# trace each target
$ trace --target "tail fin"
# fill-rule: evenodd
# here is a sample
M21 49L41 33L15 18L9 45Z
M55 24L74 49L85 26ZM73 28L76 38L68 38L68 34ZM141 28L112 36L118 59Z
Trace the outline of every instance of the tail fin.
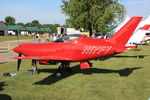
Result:
M132 17L123 27L110 38L109 39L110 42L118 43L116 45L120 46L121 47L125 47L126 44L134 31L138 25L142 18L143 17Z

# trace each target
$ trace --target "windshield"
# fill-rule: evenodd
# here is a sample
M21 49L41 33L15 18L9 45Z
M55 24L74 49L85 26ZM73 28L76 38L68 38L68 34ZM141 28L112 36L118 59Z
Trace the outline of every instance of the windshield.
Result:
M54 41L52 42L69 42L76 43L86 37L88 36L85 35L69 35L64 37L58 38Z
M86 37L88 37L86 35L82 35L76 39L75 39L71 42L77 43L81 40L85 38Z

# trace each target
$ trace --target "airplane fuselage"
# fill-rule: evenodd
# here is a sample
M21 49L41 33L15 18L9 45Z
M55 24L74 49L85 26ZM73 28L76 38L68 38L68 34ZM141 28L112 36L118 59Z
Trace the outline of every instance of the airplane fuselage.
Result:
M85 37L80 40L75 40L70 42L62 43L64 42L57 43L51 42L53 43L25 43L15 49L13 49L17 52L21 53L25 56L29 56L30 57L35 56L33 57L38 58L42 56L46 60L47 56L48 57L54 58L51 60L55 60L55 58L59 60L77 61L88 60L96 58L98 58L109 55L112 55L116 53L115 49L116 49L115 45L112 44L112 43L104 41L103 39L96 39L89 37Z

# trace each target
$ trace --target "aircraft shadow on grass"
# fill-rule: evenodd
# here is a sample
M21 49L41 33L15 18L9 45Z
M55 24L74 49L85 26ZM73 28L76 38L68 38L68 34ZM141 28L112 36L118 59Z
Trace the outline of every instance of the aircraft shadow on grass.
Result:
M12 100L12 99L9 95L5 94L0 94L0 99L3 100ZM5 83L7 82L0 82L0 91L3 91L5 89L2 87L9 85Z
M99 58L95 59L96 61L99 60L101 61L102 59L102 61L105 60L109 59L110 58L137 58L142 59L146 57L146 56L150 56L148 55L136 55L132 56L124 55L116 55L112 56L108 56L103 58Z
M78 73L81 73L90 75L94 73L99 73L106 74L113 73L117 73L121 76L128 76L135 70L143 68L141 67L127 68L118 70L104 69L97 68L85 69L83 70L79 69L79 65L75 65L77 66L70 67L72 68L72 72L68 73L69 72L63 72L63 76L61 77L56 77L54 73L55 73L57 69L40 69L39 72L42 73L42 72L49 73L53 73L53 74L40 81L34 83L34 85L50 85L57 82L58 81L59 81L66 78L74 75Z
M147 56L149 55L136 55L132 56L120 55L116 55L112 57L117 58L138 58L142 59L146 57Z

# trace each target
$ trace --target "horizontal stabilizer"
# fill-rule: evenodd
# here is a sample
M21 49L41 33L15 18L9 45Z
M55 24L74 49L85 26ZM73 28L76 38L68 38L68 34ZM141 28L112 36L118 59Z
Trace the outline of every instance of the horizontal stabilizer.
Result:
M141 29L142 30L148 30L150 27L150 25L146 24L148 25L144 25Z

